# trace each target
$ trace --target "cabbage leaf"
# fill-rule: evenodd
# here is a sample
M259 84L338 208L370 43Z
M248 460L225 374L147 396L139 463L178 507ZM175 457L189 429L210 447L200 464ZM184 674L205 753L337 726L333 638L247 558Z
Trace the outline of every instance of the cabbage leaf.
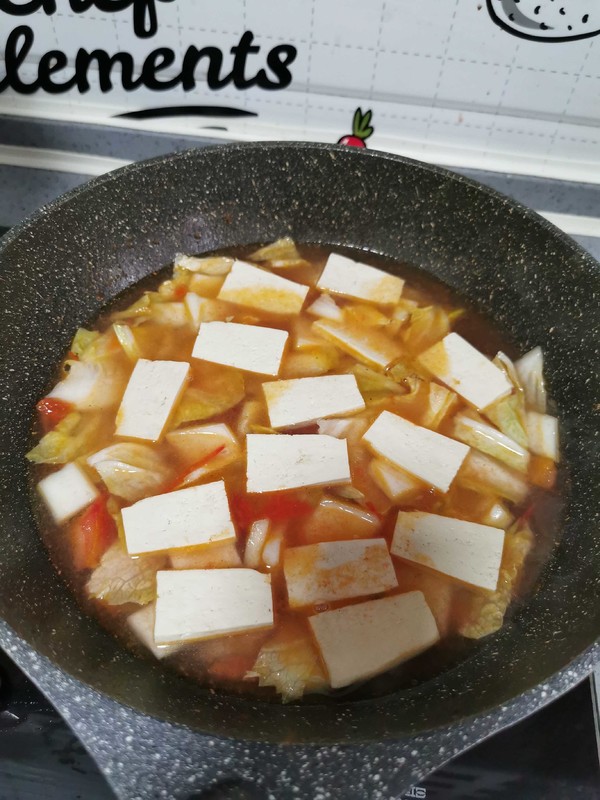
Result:
M156 571L166 566L166 559L162 556L150 556L130 557L118 540L103 555L99 565L92 573L86 587L90 597L100 600L110 605L121 605L127 603L134 603L145 606L156 598Z
M170 476L170 470L165 465L162 458L147 445L139 443L129 443L125 442L109 446L89 457L87 463L96 470L105 484L109 492L130 502L134 502L142 498L157 493Z

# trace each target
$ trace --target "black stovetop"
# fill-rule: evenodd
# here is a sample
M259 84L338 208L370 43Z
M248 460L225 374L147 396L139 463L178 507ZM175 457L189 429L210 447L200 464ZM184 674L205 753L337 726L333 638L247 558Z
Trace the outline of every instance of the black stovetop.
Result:
M600 774L591 680L586 679L574 689L529 718L485 741L438 770L403 797L431 800L596 800L600 797ZM0 650L0 800L111 800L114 796L91 758L48 701L10 660ZM233 785L214 792L195 793L193 797L211 800L261 800L261 794L238 789Z

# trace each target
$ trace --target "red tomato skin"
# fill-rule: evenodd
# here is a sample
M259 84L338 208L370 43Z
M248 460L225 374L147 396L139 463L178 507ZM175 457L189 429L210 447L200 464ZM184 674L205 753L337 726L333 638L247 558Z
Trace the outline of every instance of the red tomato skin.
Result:
M98 564L103 554L118 536L115 521L107 510L105 497L99 497L76 519L71 528L71 537L74 565L77 570L94 569Z

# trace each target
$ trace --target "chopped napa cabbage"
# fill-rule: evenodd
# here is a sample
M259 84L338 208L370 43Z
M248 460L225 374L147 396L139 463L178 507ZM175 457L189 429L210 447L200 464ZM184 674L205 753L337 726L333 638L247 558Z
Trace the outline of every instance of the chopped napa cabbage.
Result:
M458 398L456 394L450 390L434 382L429 382L427 390L427 404L421 415L420 424L424 427L434 430L437 430L443 421L454 408L458 402Z
M302 266L308 263L300 254L294 241L289 237L282 237L274 242L256 250L248 256L249 260L261 263L265 263L274 268L288 268Z
M121 323L113 323L113 330L120 344L128 358L132 361L138 360L141 356L140 350L136 341L135 336L132 330L128 325Z
M170 477L170 471L165 465L162 458L149 446L141 443L117 443L95 453L87 459L88 464L97 471L110 493L132 502L157 493Z
M282 374L283 378L292 378L309 377L323 375L337 367L339 360L339 354L335 347L325 344L304 348L299 352L289 354L284 358Z
M223 256L195 257L178 254L175 259L174 264L174 275L178 276L182 270L194 273L198 273L210 276L224 276L229 273L234 263L234 258Z
M330 295L323 293L306 309L307 313L311 314L311 315L336 321L341 321L343 317L343 310L337 305L335 301Z
M329 686L316 649L308 635L299 624L276 632L262 647L251 671L246 674L246 679L258 678L259 686L272 686L280 694L284 704L299 699L307 692L324 692Z
M261 519L253 522L249 531L244 554L244 565L250 568L257 569L260 565L262 552L269 532L270 522L268 519Z
M85 351L100 335L98 331L91 331L84 328L79 328L77 331L71 344L70 351L80 358Z
M525 395L525 401L528 409L544 414L547 406L547 395L543 372L544 363L543 352L539 346L534 348L518 360L514 365Z
M273 569L279 565L281 558L283 542L283 535L281 531L278 531L270 536L263 546L261 560L266 567Z
M415 354L419 354L444 338L450 330L448 317L444 310L438 306L417 307L412 311L409 325L402 331L402 338L406 346Z
M258 400L247 400L243 405L241 409L236 428L239 435L243 436L250 432L250 427L263 424L266 426L268 422L268 417L264 403Z
M486 423L476 413L463 413L456 416L453 422L452 437L504 463L508 466L520 472L527 473L530 457L526 449L494 427Z
M166 558L159 556L149 556L133 557L128 554L118 540L103 555L99 565L92 573L86 587L89 596L102 601L110 605L122 605L128 603L135 603L139 605L145 605L153 601L156 597L156 572L166 566Z
M515 388L512 394L500 400L487 408L484 413L496 426L503 433L522 447L528 449L529 442L525 424L525 399L523 389L520 383L514 364L504 353L499 352L493 361L494 365L503 370Z
M504 620L505 613L510 603L524 563L533 543L533 533L528 525L517 521L512 528L506 531L504 547L497 588L494 592L484 595L480 593L472 595L467 619L460 628L460 633L467 638L479 639L500 629Z
M347 322L351 324L357 324L368 327L382 327L386 326L391 322L390 318L374 307L364 304L351 304L343 308L343 315Z
M131 305L122 311L114 312L110 317L111 321L127 320L134 318L143 318L148 316L151 311L151 305L149 293L146 292L137 300Z
M486 494L493 494L516 503L521 503L526 497L529 491L529 486L527 482L520 474L494 459L472 448L468 454L457 476L457 482L463 487Z
M556 463L559 459L559 442L558 421L556 417L534 411L528 411L526 414L526 427L529 439L531 452L535 454L549 459Z
M160 325L175 327L183 327L188 325L190 321L184 302L175 302L169 301L167 302L159 302L151 303L151 309L148 319Z
M222 413L237 405L244 398L245 390L244 378L241 373L232 370L227 381L215 387L214 391L197 388L192 386L185 391L178 405L172 427L177 427L182 424L188 422L205 420Z
M71 412L49 432L45 434L36 446L26 454L26 458L33 463L58 464L64 464L72 461L90 451L93 447L99 433L100 423L94 416Z
M384 396L391 394L402 394L406 390L393 379L366 366L361 364L356 364L352 367L351 372L355 377L360 391L366 403L370 404L378 402Z
M406 359L397 359L385 369L385 374L397 383L403 385L407 391L414 391L419 383L426 378L422 372Z

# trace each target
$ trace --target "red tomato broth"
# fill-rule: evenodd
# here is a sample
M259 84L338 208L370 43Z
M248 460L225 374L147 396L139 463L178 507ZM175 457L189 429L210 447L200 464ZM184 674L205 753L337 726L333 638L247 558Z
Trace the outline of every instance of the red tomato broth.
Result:
M301 625L308 632L307 616L314 613L383 596L420 588L429 599L438 580L441 592L447 600L442 640L433 648L386 673L370 680L366 686L350 686L332 695L362 697L387 693L428 679L465 658L478 644L459 635L457 630L474 590L431 570L393 557L399 587L379 595L326 603L297 610L289 610L281 560L277 568L260 567L272 573L275 630ZM316 487L259 495L245 495L245 458L240 458L199 482L224 479L236 528L238 551L243 554L251 522L265 516L284 532L284 547L308 544L304 531L311 511L324 495L352 505L352 500L340 496L338 487ZM258 687L255 681L242 680L241 670L246 671L271 633L266 630L189 643L162 663L209 687L255 695L268 700L279 700L270 687ZM366 469L372 455L362 443L350 449L352 485L368 497L366 508L379 516L381 524L373 536L391 541L398 509L425 511L480 522L488 499L454 483L446 495L426 487L408 503L394 504L378 487ZM426 305L437 305L447 313L458 307L465 311L450 328L463 336L490 358L500 349L513 357L515 349L505 335L445 286L417 269L369 256L370 265L390 268L407 280L402 297ZM125 619L140 606L129 604L114 607L89 598L85 588L90 571L74 569L74 555L64 531L87 513L62 526L56 526L37 498L35 504L44 541L57 568L75 592L84 610L92 615L136 653L152 658L130 631ZM191 361L191 376L188 386L218 392L238 370L190 358L196 331L143 322L132 326L141 358ZM526 563L516 591L518 596L531 589L557 535L565 477L560 467L560 489L547 492L536 489L529 501L534 503L535 546ZM402 393L370 406L358 415L372 422L384 408L419 424L423 401L417 391L413 396ZM244 372L244 399L235 406L199 422L186 422L182 425L226 423L235 431L242 405L249 400L263 400L262 387L265 377ZM171 272L170 266L128 290L105 309L93 327L100 331L108 329L111 314L129 306L144 291L156 288ZM328 252L320 247L306 246L299 249L310 264L272 272L314 287ZM295 320L227 303L227 320L294 331ZM174 487L168 483L192 469L164 437L151 447L169 467L169 480L165 481L164 491ZM99 412L101 422L91 453L113 443L115 408ZM113 356L119 366L123 391L134 366L118 348ZM537 482L549 485L550 466L533 462ZM341 351L334 374L345 372L357 361ZM36 482L54 468L42 465L32 467L32 481ZM453 415L467 407L461 400L449 419L444 421L437 431L447 435ZM173 288L173 301L180 301L185 294L179 285ZM304 308L316 299L318 292L311 288ZM245 257L253 248L235 249L236 257ZM355 301L335 297L342 309ZM323 702L325 698L308 695L304 702ZM268 427L268 417L263 413L258 424ZM314 432L314 426L307 426L294 433ZM113 498L118 507L129 505L121 498ZM316 319L302 312L301 317L311 323ZM39 439L40 429L36 422L33 436Z

